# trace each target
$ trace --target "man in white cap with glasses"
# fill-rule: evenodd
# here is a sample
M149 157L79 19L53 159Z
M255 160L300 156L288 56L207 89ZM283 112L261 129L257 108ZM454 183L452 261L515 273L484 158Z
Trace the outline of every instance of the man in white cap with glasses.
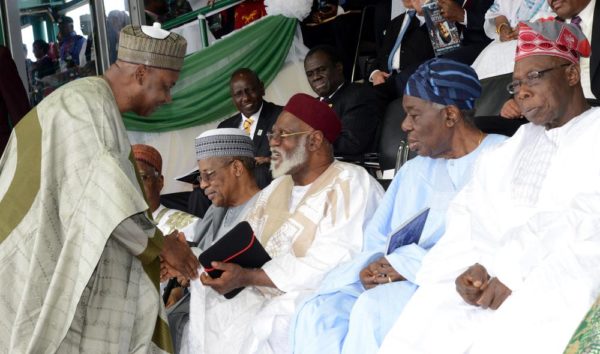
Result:
M316 288L327 271L343 261L347 261L361 249L363 241L363 230L383 195L382 187L363 168L334 160L332 144L340 134L341 124L334 111L326 104L305 94L296 94L288 101L269 134L271 152L271 168L275 180L261 192L247 218L258 239L272 259L259 268L249 269L230 263L213 262L212 267L224 271L220 277L214 279L206 274L200 275L200 282L192 281L190 321L185 353L289 353L289 324L297 303ZM240 287L247 287L231 300L221 295Z
M11 284L11 290L0 298L0 351L14 353L65 353L88 352L120 353L141 352L172 353L172 344L158 288L160 260L190 277L197 276L197 260L176 233L164 237L152 222L136 171L131 148L121 116L125 112L131 111L143 116L150 115L157 107L171 101L170 90L178 79L187 45L184 38L156 27L127 26L121 31L117 61L102 76L76 80L55 91L29 112L15 128L0 163L0 273L5 284Z
M199 168L199 179L201 188L212 203L198 227L197 232L192 238L194 247L192 250L197 254L206 249L239 223L244 220L252 208L260 190L256 182L254 171L256 165L253 141L243 130L235 128L220 128L206 131L195 139L196 156ZM168 315L175 351L179 352L181 345L181 338L188 322L190 309L188 294L183 299L179 300L175 295L170 298L170 302L179 301L173 308L169 308ZM178 274L168 274L168 269L164 269L163 279ZM186 284L190 279L184 279Z

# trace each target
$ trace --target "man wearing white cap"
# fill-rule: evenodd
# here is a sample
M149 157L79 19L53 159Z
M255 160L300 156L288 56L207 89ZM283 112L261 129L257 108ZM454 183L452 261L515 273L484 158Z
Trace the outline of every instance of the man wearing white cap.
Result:
M218 279L203 273L198 281L192 281L190 321L188 348L182 353L286 353L291 351L289 345L289 324L297 303L319 285L325 273L338 264L348 260L361 249L363 242L363 230L384 193L381 187L363 168L333 160L333 143L340 134L341 124L334 111L326 104L305 94L296 94L290 99L268 135L272 153L271 168L275 180L258 195L255 205L247 218L258 239L272 259L257 269L242 268L234 263L213 262L212 267L224 271ZM247 287L231 300L220 295L240 287Z
M200 175L200 186L208 198L212 202L200 224L193 240L194 246L193 251L198 254L210 246L240 222L245 220L252 208L260 190L256 182L254 171L256 165L253 141L243 130L235 128L219 128L204 132L195 139L196 154ZM169 322L176 352L178 352L181 344L181 336L188 321L189 315L189 296L185 297L174 308L170 308L168 314Z
M118 59L103 76L76 80L55 91L27 114L15 128L0 163L0 273L3 284L11 284L11 290L0 298L0 352L21 353L65 353L88 352L120 353L141 352L172 353L172 345L158 289L160 259L190 277L196 276L198 262L175 233L164 237L151 221L135 169L131 148L120 114L129 111L146 116L159 106L171 101L170 90L178 79L186 47L186 39L155 27L126 26L121 32Z

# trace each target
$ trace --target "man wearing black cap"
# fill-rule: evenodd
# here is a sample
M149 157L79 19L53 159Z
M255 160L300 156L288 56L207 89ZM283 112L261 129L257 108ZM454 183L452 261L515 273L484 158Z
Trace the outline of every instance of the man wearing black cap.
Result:
M340 124L334 112L325 104L305 94L297 94L291 98L269 134L272 153L271 166L275 179L259 196L247 219L259 240L272 259L259 269L244 269L234 264L215 262L212 266L225 272L216 280L203 273L200 278L202 284L193 281L189 334L190 352L223 353L237 353L243 350L250 353L289 353L289 324L296 305L311 290L316 289L325 273L339 263L350 259L362 246L362 231L366 222L371 216L383 193L377 182L363 168L334 160L332 144L340 133ZM220 295L240 287L247 287L233 299L227 300Z

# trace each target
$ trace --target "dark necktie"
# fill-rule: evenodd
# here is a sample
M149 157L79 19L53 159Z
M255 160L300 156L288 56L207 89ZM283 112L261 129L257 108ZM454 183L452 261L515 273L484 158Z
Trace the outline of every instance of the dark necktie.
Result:
M579 16L575 15L571 20L571 24L575 25L578 29L582 30L581 25L582 20Z
M331 100L329 97L320 97L319 100L324 103L326 103L331 109L332 105Z

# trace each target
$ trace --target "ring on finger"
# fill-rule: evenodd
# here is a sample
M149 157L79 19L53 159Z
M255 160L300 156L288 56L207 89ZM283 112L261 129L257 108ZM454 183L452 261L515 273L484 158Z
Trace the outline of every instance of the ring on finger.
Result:
M390 276L388 274L387 278L389 283L392 283L392 280Z

